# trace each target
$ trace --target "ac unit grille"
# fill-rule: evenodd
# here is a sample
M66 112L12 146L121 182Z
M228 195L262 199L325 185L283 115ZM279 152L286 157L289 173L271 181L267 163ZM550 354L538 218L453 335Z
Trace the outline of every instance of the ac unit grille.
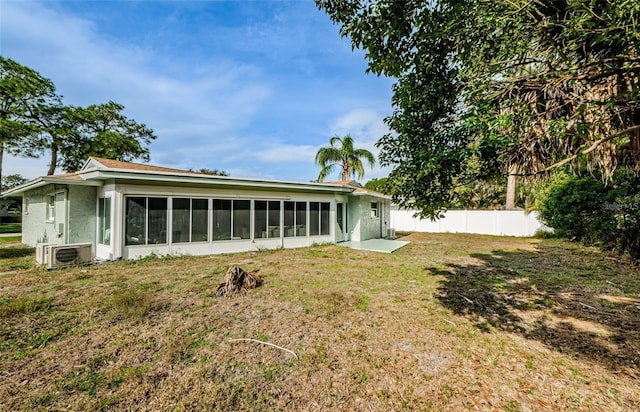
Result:
M48 246L48 269L79 264L91 263L93 260L92 244L88 243L83 244L53 245Z
M60 249L56 251L55 255L55 259L56 263L60 263L67 264L75 262L79 256L77 248L68 248L66 249Z

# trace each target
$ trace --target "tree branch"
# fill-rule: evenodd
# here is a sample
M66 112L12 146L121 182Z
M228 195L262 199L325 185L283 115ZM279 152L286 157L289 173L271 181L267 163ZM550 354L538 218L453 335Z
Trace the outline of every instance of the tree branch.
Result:
M551 165L540 171L534 173L512 174L518 176L531 176L543 174L548 172L555 168L562 166L578 158L579 157L590 153L597 149L601 144L623 135L640 129L640 125L635 125L611 135L602 138L596 141L588 148L580 152L574 154L558 162Z
M249 338L239 338L235 339L229 339L233 342L242 341L246 341L258 343L265 345L271 346L276 348L287 352L293 355L295 357L294 358L298 359L297 355L292 351L288 349L279 346L271 343Z

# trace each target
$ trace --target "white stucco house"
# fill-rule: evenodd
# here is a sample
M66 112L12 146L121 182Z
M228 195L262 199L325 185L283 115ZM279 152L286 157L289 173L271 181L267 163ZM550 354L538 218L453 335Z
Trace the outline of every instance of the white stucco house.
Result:
M258 250L266 248L291 248L309 246L315 243L335 243L348 240L359 241L385 236L390 220L390 197L368 190L352 182L309 183L216 176L141 164L91 157L78 172L37 178L7 192L5 196L23 196L23 243L35 247L39 245L91 245L91 256L102 260L142 257L154 253L159 255L172 254L200 255Z

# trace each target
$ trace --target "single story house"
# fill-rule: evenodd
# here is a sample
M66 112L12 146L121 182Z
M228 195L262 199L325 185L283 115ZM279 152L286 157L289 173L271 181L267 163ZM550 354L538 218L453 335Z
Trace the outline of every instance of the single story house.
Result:
M102 260L143 257L150 254L176 254L199 255L309 246L315 243L335 243L348 240L357 241L385 237L390 220L390 197L368 190L353 182L310 183L217 176L148 165L91 157L78 172L37 178L6 192L6 196L22 196L23 227L22 242L35 248L38 244L59 245L91 244L92 256Z

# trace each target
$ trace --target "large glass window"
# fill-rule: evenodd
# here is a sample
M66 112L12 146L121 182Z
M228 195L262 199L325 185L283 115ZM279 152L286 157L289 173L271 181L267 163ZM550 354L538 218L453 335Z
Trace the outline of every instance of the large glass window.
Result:
M172 227L172 243L194 242L207 241L208 221L208 199L203 199L173 198Z
M296 236L307 236L307 226L306 222L307 208L307 202L296 202Z
M254 203L254 238L280 238L280 201L262 201L256 200Z
M277 238L281 237L281 205L280 201L268 201L268 221L269 237Z
M232 200L213 199L213 240L231 240L231 208Z
M148 244L162 244L167 243L167 217L168 213L167 208L167 198L148 198Z
M190 199L184 198L174 198L172 201L172 243L181 243L190 241Z
M315 236L320 234L320 202L310 202L309 205L310 214L309 215L309 232L310 236Z
M284 204L284 226L283 228L285 237L303 236L307 236L307 202L296 202L286 201Z
M330 214L330 204L326 202L323 202L319 205L321 206L320 215L320 235L330 235L330 222L329 218Z
M330 235L330 224L329 219L330 203L326 202L309 202L309 230L310 236L321 235Z
M233 216L233 239L250 239L251 229L250 212L251 200L232 200Z
M192 206L191 229L192 234L191 239L192 242L200 242L208 240L208 216L209 203L208 199L192 199Z
M257 199L254 203L254 238L265 238L269 237L268 224L267 220L268 206L268 201L258 201Z
M125 245L135 245L146 244L146 217L147 199L140 197L126 197L125 216Z
M125 245L154 244L160 244L167 243L167 198L126 197L125 234Z
M295 202L285 201L284 204L284 225L283 229L285 237L295 237Z
M100 198L98 205L98 244L110 245L110 234L111 200L110 196L105 198Z

